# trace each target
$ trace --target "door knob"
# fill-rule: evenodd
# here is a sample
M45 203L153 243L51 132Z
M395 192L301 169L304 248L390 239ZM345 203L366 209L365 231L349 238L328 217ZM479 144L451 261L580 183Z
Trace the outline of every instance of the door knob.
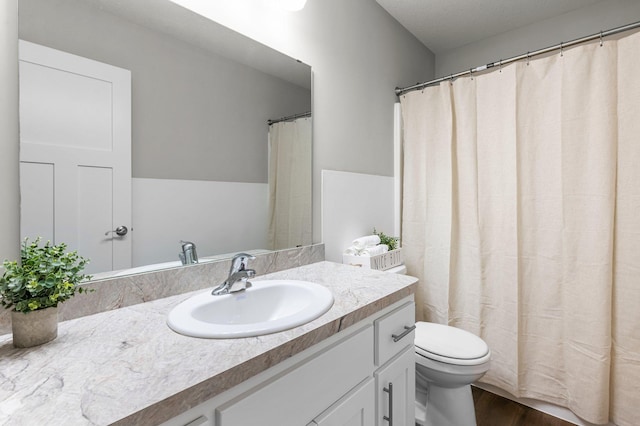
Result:
M115 233L116 235L121 237L126 235L128 232L128 228L125 226L119 226L114 230L105 232L105 236L109 235L111 233Z

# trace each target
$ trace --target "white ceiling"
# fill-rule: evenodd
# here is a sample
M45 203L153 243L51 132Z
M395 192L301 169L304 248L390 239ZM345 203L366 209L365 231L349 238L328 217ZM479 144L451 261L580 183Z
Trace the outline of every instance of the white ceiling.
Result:
M440 53L449 49L455 48L505 32L559 15L596 3L601 0L375 0L390 14L434 53Z

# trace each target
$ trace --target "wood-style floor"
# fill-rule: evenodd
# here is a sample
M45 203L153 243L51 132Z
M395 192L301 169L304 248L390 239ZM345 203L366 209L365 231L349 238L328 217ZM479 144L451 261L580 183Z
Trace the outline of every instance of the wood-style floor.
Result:
M472 391L475 407L477 426L573 426L573 424L546 414L528 407L483 390L472 386Z

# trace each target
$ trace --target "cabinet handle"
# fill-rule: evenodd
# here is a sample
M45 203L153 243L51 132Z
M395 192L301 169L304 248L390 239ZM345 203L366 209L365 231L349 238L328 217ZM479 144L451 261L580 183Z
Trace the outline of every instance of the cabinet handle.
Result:
M383 388L383 391L388 393L389 395L389 406L388 404L389 410L388 408L389 415L387 416L383 416L383 419L387 421L389 426L393 426L393 385L390 381L388 387Z
M404 326L404 330L401 334L397 335L396 334L392 334L393 341L396 342L397 342L410 333L416 328L416 327L415 323L413 326Z

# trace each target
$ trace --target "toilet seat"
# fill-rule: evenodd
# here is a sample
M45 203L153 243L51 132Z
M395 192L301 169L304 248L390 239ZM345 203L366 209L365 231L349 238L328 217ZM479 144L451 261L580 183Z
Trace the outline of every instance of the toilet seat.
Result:
M458 328L440 324L421 322L416 322L415 339L414 345L416 353L432 360L455 365L479 365L487 362L490 358L490 352L487 344L480 338L469 332Z

